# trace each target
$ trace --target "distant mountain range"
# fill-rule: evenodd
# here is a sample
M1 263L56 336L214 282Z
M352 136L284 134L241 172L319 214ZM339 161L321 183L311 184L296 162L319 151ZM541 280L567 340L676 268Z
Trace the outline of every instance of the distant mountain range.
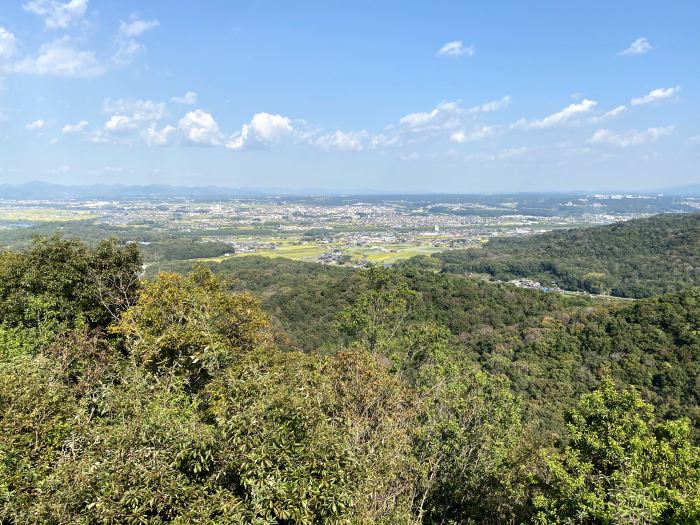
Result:
M39 200L68 199L95 199L190 198L209 199L284 196L326 196L349 195L393 195L392 193L365 189L360 189L349 191L341 191L324 188L303 188L299 189L283 188L236 188L217 186L181 186L161 184L139 185L109 184L77 185L63 185L40 181L33 181L15 185L0 183L0 199ZM642 192L627 190L616 192L606 191L602 193L643 193L652 194L661 193L678 196L700 196L700 184L655 191ZM589 194L594 192L573 191L569 192L555 192L561 195L574 195ZM439 195L441 192L411 192L415 195Z
M0 184L0 198L7 199L89 199L140 198L213 198L264 195L265 193L257 190L237 189L213 186L189 187L154 184L146 185L101 184L87 185L63 185L37 181L33 181L17 185Z

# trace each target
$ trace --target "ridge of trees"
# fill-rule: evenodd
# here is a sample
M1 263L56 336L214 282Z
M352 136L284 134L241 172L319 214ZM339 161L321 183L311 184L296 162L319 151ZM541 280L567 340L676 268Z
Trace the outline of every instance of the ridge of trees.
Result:
M604 226L554 231L526 238L494 238L478 249L443 252L432 256L439 264L444 272L486 274L496 279L507 280L526 277L540 281L546 287L553 283L568 290L635 298L648 297L679 290L688 285L700 285L700 213L666 214Z

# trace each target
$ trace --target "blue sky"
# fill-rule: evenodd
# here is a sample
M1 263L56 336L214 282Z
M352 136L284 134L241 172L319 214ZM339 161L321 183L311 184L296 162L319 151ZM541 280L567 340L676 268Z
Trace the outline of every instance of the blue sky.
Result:
M235 187L357 189L465 192L611 189L651 189L700 183L700 4L696 1L507 2L387 1L204 1L6 0L0 8L0 182L47 181L65 183L165 183L189 185L215 184Z

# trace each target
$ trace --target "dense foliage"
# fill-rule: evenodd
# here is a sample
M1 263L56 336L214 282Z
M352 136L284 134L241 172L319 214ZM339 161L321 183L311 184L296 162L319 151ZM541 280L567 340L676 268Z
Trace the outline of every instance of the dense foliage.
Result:
M140 256L134 248L110 241L93 248L57 237L37 240L27 252L2 254L3 284L0 309L0 523L10 525L36 523L424 524L581 523L696 523L700 516L700 452L695 444L700 293L697 288L620 307L573 300L425 271L372 269L357 274L318 266L320 281L346 291L341 301L323 300L318 309L330 304L323 351L280 350L281 332L292 319L273 321L252 293L234 290L256 288L266 297L298 297L297 309L319 300L312 267L279 264L290 272L275 289L264 271L255 285L243 282L244 271L225 281L203 266L184 274L162 273L140 280Z
M338 334L329 329L340 312L356 301L368 284L358 277L358 272L348 268L293 261L282 258L273 259L256 256L248 256L206 265L227 280L230 289L234 291L249 291L260 297L264 308L271 316L275 325L284 335L279 342L286 348L300 348L306 351L333 347L337 342ZM569 310L573 307L594 304L585 298L535 293L510 286L501 286L449 274L439 274L409 267L398 269L408 287L418 293L410 315L415 320L432 320L447 326L457 335L485 327L501 328L516 324L533 325L545 314ZM190 272L197 266L193 263L178 262L161 265L161 269L185 273ZM155 268L149 267L149 275L156 275Z
M610 380L605 380L598 391L583 396L578 407L568 414L567 421L569 442L560 453L547 458L545 482L548 490L537 496L535 504L538 510L535 522L542 524L579 523L697 523L700 519L700 450L689 442L689 424L685 420L658 422L654 416L652 407L643 401L633 389L618 391Z
M533 237L492 239L481 249L446 252L432 256L442 261L443 271L462 274L469 272L487 274L502 280L526 277L538 280L545 286L555 283L564 289L639 298L678 290L687 285L700 285L700 213L688 214L670 214L635 220L603 227L555 231Z

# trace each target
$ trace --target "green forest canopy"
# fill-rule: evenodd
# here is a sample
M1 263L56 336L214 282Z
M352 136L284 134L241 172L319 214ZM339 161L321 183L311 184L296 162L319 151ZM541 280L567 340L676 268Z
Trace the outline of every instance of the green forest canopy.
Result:
M678 290L688 285L700 285L700 213L687 214L666 214L599 227L553 231L540 235L523 238L493 238L480 249L443 252L432 256L440 261L443 271L451 273L474 273L487 274L497 279L506 280L525 277L535 279L547 286L553 283L567 290L640 298Z
M700 518L700 451L697 446L700 339L700 289L692 288L624 305L540 293L412 268L347 272L300 264L275 284L273 265L256 274L252 268L218 267L219 277L205 267L140 279L141 257L135 248L106 240L92 249L80 242L58 237L39 239L26 251L0 254L0 518L3 523L341 523L428 524L457 523L697 523ZM308 351L299 352L284 334L285 327L306 322L316 330L309 342L298 325L294 334ZM296 299L296 308L266 313L264 305L283 296ZM314 323L318 301L331 312ZM246 290L261 289L263 301Z

